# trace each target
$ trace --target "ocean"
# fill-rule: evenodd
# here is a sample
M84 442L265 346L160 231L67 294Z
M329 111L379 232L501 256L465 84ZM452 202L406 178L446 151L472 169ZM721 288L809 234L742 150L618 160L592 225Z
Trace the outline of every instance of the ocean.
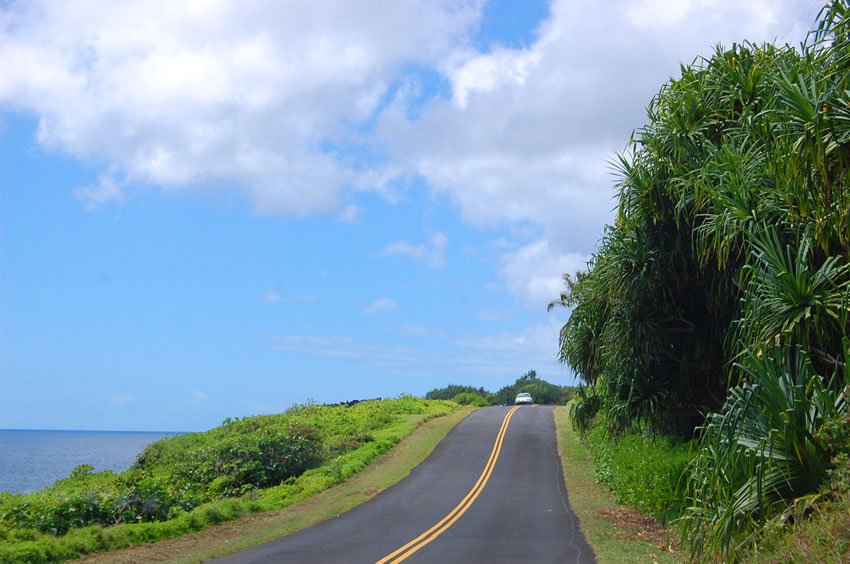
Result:
M180 433L152 432L21 430L0 430L0 490L27 493L39 490L68 475L77 465L88 464L94 467L95 471L110 470L118 472L128 469L145 446L165 436L173 436Z

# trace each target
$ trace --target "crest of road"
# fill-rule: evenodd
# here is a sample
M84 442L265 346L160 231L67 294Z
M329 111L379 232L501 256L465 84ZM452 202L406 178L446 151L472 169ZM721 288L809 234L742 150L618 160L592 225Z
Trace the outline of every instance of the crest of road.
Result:
M221 563L287 562L300 563L380 563L521 562L586 563L595 561L593 553L580 531L577 518L570 509L558 452L551 406L486 407L474 411L450 432L427 459L406 478L369 501L338 517L293 534L217 560Z

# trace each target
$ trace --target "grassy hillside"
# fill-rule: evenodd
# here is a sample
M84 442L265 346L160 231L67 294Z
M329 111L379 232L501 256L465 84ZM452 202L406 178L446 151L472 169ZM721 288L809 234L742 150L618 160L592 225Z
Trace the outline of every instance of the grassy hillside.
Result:
M147 446L131 469L118 475L108 471L94 473L91 467L80 466L68 477L39 492L24 495L0 493L0 562L34 562L60 560L181 535L250 513L286 507L345 480L400 441L424 421L457 410L457 403L403 397L397 399L365 401L351 406L296 406L282 414L230 420L213 430L164 439Z

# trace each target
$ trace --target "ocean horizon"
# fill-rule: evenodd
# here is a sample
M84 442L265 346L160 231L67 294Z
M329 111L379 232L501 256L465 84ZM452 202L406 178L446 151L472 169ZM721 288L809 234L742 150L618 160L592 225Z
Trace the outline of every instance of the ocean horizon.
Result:
M148 444L165 437L185 434L181 432L152 431L25 429L0 429L0 491L22 493L29 493L40 490L69 475L73 469L82 464L90 464L97 472L107 470L118 473L130 468L138 455Z
M107 433L136 434L161 434L170 436L175 435L180 435L189 433L191 431L171 431L147 430L143 431L137 430L110 430L76 429L41 429L19 428L0 428L0 432L45 432L68 433Z

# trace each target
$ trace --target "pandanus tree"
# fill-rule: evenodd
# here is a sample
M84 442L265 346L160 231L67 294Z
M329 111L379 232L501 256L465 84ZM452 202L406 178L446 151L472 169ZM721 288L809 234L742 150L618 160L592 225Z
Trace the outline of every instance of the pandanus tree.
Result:
M847 411L847 337L850 333L850 40L850 8L847 0L835 0L819 13L817 28L800 48L739 43L682 67L680 76L664 85L648 106L646 125L636 131L626 152L617 158L619 206L615 224L607 228L587 271L574 277L557 303L570 307L571 315L561 332L560 355L593 389L581 396L599 402L614 431L643 426L657 432L700 436L701 443L686 483L691 506L685 517L685 535L697 555L734 559L733 548L745 545L756 525L786 510L795 500L810 494L824 476L830 460L816 440L817 429L828 418Z

